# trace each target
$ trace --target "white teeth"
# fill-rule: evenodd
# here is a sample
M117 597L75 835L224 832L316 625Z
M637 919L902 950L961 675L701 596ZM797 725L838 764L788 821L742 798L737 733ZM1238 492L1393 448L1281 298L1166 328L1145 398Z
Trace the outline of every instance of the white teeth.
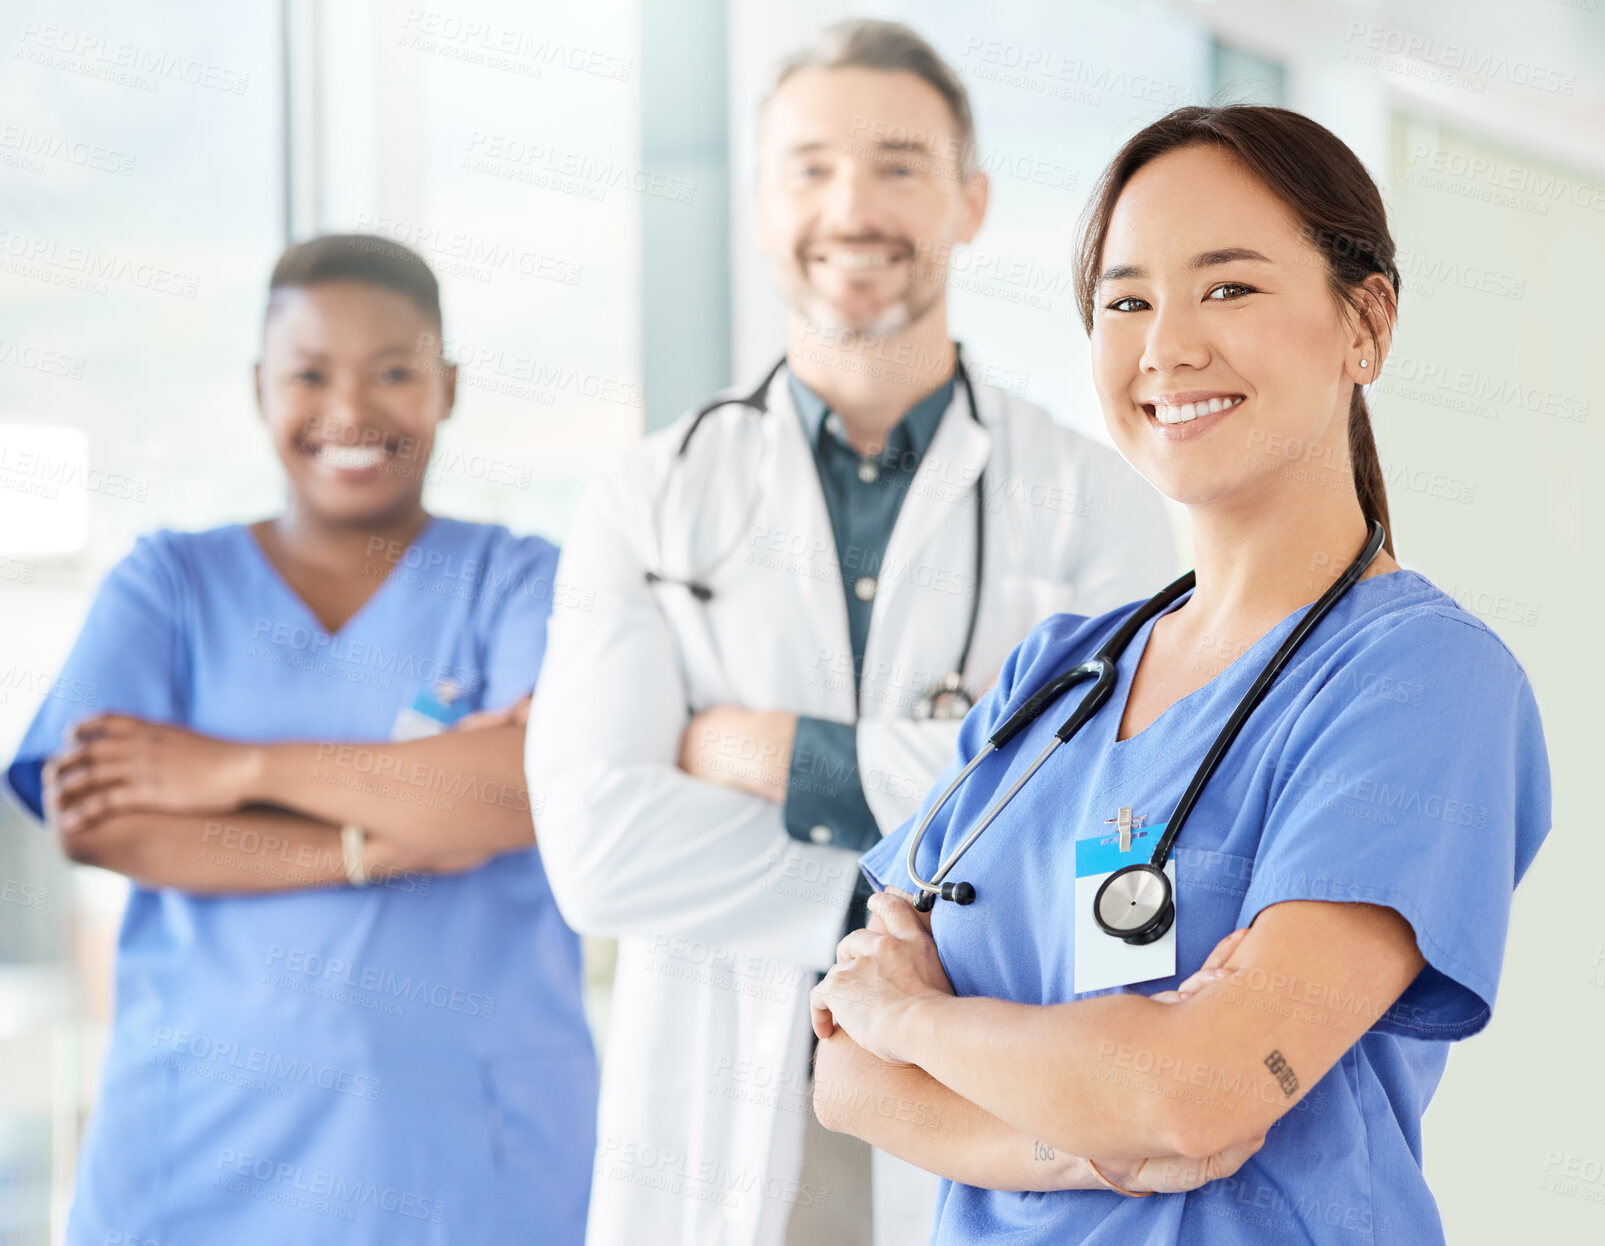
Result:
M1223 398L1217 397L1195 403L1176 405L1161 403L1154 404L1155 417L1159 423L1170 425L1193 421L1203 415L1215 413L1239 404L1243 399L1239 397Z
M838 267L850 269L861 269L889 266L895 258L888 252L867 252L844 250L830 250L816 255L815 262L828 263Z
M375 447L364 447L346 446L325 443L317 448L316 457L320 464L342 470L362 470L380 465L384 458L384 451Z

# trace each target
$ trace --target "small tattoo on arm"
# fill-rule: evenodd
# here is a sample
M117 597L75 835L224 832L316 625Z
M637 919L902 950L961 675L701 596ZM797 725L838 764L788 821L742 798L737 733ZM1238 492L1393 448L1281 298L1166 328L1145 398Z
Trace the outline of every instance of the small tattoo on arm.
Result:
M1264 1064L1276 1077L1286 1097L1291 1097L1297 1092L1299 1085L1298 1078L1278 1049L1273 1051L1264 1059Z
M1033 1158L1037 1161L1050 1161L1055 1159L1055 1153L1054 1148L1036 1139L1033 1143Z

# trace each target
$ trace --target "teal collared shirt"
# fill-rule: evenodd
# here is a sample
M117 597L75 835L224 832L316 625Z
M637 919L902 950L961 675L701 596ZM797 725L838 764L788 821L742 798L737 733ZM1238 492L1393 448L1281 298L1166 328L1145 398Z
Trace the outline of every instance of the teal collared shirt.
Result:
M814 458L833 532L847 610L855 692L860 676L879 577L888 541L904 498L954 394L954 377L910 408L889 433L879 454L863 457L849 444L844 430L823 399L786 370L790 395ZM879 828L865 800L857 764L855 724L799 716L783 813L786 830L795 838L862 850L879 840Z

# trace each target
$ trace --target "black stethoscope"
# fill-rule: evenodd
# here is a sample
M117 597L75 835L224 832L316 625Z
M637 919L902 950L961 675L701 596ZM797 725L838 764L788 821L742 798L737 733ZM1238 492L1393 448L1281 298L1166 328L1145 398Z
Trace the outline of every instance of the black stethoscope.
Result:
M976 526L975 582L964 641L955 669L925 691L914 703L911 714L918 719L962 719L973 706L973 699L963 683L977 624L984 567L984 517L985 501L984 472L977 475L975 504ZM702 568L682 578L649 569L644 573L647 584L675 584L683 586L698 602L705 604L715 596L708 577L736 552L755 522L763 491L756 487L739 530L732 541ZM696 411L670 465L683 463L692 439L708 415L725 406L740 405L759 417L768 412L768 392L787 361L784 355L769 371L757 387L748 394L716 398ZM955 347L955 374L965 392L970 416L979 426L980 420L973 387L962 357L962 347ZM656 505L661 532L662 508L669 484L667 472Z
M1110 696L1117 679L1116 661L1140 628L1195 586L1195 574L1189 571L1139 607L1088 661L1048 681L1009 717L951 783L920 822L909 842L906 870L920 891L914 908L929 913L938 898L964 905L974 902L976 890L969 882L944 882L949 871L1058 746L1070 740ZM1173 812L1148 862L1131 864L1113 872L1100 886L1093 900L1093 919L1106 934L1136 945L1151 943L1168 932L1176 915L1171 883L1164 870L1174 844L1211 774L1260 700L1304 640L1371 563L1387 535L1381 522L1373 519L1366 546L1298 624L1261 671L1216 738ZM916 869L917 852L928 825L974 769L1034 721L1068 688L1088 677L1096 681L1039 756L968 833L928 881Z

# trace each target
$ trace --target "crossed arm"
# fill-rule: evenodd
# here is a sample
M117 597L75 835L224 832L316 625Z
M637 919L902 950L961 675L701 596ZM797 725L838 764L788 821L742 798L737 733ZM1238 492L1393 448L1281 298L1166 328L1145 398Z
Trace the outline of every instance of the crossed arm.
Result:
M521 765L527 699L503 711L470 716L451 731L408 742L234 742L124 715L102 715L77 724L62 751L45 764L43 778L45 814L70 859L120 872L145 885L217 893L291 890L345 882L339 827L350 822L365 828L365 863L376 878L412 871L451 872L472 868L498 853L534 844L534 827Z
M1225 938L1200 971L1175 991L1147 997L1132 993L1044 1007L953 994L926 928L902 894L888 890L870 901L878 921L842 941L838 960L811 1000L819 1044L814 1108L827 1127L854 1134L927 1169L969 1184L998 1189L1083 1188L1072 1163L1050 1184L1052 1156L1092 1156L1110 1179L1134 1189L1188 1188L1231 1172L1259 1146L1265 1135L1397 999L1425 964L1408 923L1391 909L1371 905L1294 901L1270 906L1247 928ZM1304 990L1298 1008L1267 1010L1265 995L1294 983L1321 985L1314 1002ZM915 1106L886 1113L887 1095Z

